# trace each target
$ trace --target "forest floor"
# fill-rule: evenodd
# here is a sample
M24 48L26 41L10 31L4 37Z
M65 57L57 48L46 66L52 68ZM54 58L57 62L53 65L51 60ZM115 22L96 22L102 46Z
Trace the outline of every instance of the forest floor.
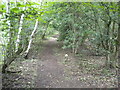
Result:
M2 80L3 87L16 88L117 88L118 84L117 76L116 74L116 70L112 69L109 70L104 68L105 58L102 56L98 56L90 55L91 52L88 50L82 47L81 50L81 54L77 55L75 55L68 49L62 49L62 44L61 42L57 42L57 38L51 37L51 38L44 40L43 43L35 42L33 43L32 48L28 56L28 59L26 60L20 60L19 62L17 61L18 64L13 63L9 69L21 70L23 71L20 73L3 74L3 82Z

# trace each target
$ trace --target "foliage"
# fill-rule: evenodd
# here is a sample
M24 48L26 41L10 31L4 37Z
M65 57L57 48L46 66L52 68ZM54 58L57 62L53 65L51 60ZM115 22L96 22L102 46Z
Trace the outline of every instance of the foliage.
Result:
M38 29L35 35L35 37L39 37L38 36L42 39L56 31L56 30L59 31L60 36L58 40L63 41L63 48L68 48L72 49L73 53L79 53L80 50L79 47L86 44L90 50L95 51L97 55L101 54L105 56L106 56L106 65L110 67L111 63L115 61L117 61L119 45L118 46L119 40L118 30L119 28L119 22L118 20L119 16L118 3L116 2L99 2L95 3L91 2L87 3L75 2L47 2L39 3L41 2L34 3L36 2L29 2L19 1L17 2L12 2L4 3L0 4L0 19L1 17L0 26L0 30L3 34L2 35L4 39L3 48L4 46L4 64L8 63L9 61L9 65L11 63L9 59L13 60L15 59L24 53L27 48L28 45L30 40L30 36L34 28L35 20L36 19L38 19L40 23L38 27ZM16 42L17 40L21 42Z
M53 6L53 8L55 12L54 17L56 17L53 21L53 27L59 31L60 33L59 41L60 40L64 42L64 44L63 48L71 48L74 54L75 53L79 53L79 47L82 45L87 44L90 50L95 51L96 51L96 55L97 55L101 54L106 56L106 65L108 65L108 66L112 64L111 61L112 61L116 62L118 54L118 40L119 42L118 33L118 29L119 25L118 21L119 15L118 8L118 4L115 2L108 2L102 3L104 2L94 3L87 3L69 2L65 3L65 2L63 3L55 3Z

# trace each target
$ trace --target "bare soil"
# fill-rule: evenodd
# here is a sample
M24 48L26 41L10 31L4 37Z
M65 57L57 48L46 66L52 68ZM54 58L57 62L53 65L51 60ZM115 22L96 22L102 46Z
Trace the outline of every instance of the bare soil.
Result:
M82 47L81 50L81 54L80 54L76 56L70 52L72 51L68 49L62 49L62 44L61 42L57 42L57 38L54 38L52 37L47 40L44 40L42 44L40 43L34 43L32 48L28 56L30 58L27 60L21 60L17 65L13 63L13 68L12 66L8 69L12 70L11 69L13 70L14 67L16 67L15 70L22 70L22 73L10 74L3 74L3 88L9 87L10 88L117 88L118 86L117 74L116 73L117 70L112 69L110 70L105 69L104 66L105 58L102 56L92 56L88 53L92 53L86 49Z

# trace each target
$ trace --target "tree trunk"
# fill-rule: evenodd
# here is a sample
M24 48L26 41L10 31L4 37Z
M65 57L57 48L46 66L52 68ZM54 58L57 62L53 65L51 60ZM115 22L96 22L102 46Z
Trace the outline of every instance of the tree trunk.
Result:
M22 30L24 17L26 15L22 14L20 18L20 21L18 33L16 43L16 52L18 51L20 40L20 36L22 35L20 35ZM26 2L26 0L24 0L24 5ZM25 8L25 6L23 9L24 12Z
M45 39L46 34L49 23L50 22L48 22L43 33L42 38L43 39Z
M107 50L106 57L106 67L108 67L109 68L111 63L111 59L110 46L109 39L110 35L109 37L110 33L109 35L110 31L110 24L109 22L106 26L106 34L108 38L106 41L106 52Z
M37 29L38 25L38 19L36 19L36 21L34 29L31 34L30 37L29 43L27 49L24 54L24 57L27 57L29 51L32 43L33 37Z
M7 55L9 55L9 52L7 51L11 51L11 29L10 28L11 26L9 18L10 10L10 0L6 0L6 16L9 16L5 18L7 19L7 21L9 34L7 35L9 35L7 47L8 45L10 46L6 48L6 54L4 58L4 63L2 67L2 72L5 72L6 66L6 62L8 62L7 57L8 59Z

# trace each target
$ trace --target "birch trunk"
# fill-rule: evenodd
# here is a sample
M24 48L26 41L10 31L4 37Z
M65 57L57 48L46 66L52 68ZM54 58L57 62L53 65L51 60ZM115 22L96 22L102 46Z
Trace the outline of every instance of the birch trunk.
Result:
M27 56L30 49L32 43L33 37L37 29L38 25L38 19L36 19L36 21L34 29L31 34L30 37L29 43L24 55L25 58Z
M12 36L11 32L11 28L10 30L11 26L10 19L9 20L10 8L10 0L6 0L6 16L9 16L5 18L7 19L8 30L8 33L9 31L8 36L10 38L7 38L7 43L6 41L7 45L8 46L9 44L9 47L7 47L6 46L6 51L4 59L4 65L7 61L7 55L10 53L7 51L11 51L11 34Z
M28 53L30 49L32 43L33 37L37 29L38 25L38 19L36 19L36 21L34 29L31 34L30 37L29 43L26 50L23 55L24 58L27 58ZM40 7L37 7L40 9L42 5L42 0L41 0L40 5L41 3Z
M9 37L7 46L6 51L6 55L4 59L4 64L2 68L2 72L4 73L7 72L6 69L16 58L17 55L15 55L17 54L13 52L13 45L12 45L13 33L12 35L13 31L11 31L11 24L9 19L10 7L10 0L7 0L6 5L6 14L8 15L8 19L7 17L8 20L7 23L8 25ZM23 19L22 19L20 23L21 24L19 29L19 33L21 32L22 28L20 27L22 27L22 23ZM20 37L20 34L19 35L18 33L18 37ZM23 16L25 15L20 16L23 18Z
M9 32L8 36L9 38L7 40L7 46L9 45L9 47L10 48L6 47L6 51L4 59L4 63L2 67L2 72L5 73L6 65L6 64L8 61L7 57L8 58L7 54L8 56L11 51L11 33L10 26L11 26L9 18L10 10L10 0L6 0L6 16L7 16L9 17L6 17L8 26L8 32ZM8 53L8 51L9 51L9 52Z
M24 17L26 15L22 14L20 19L20 23L18 33L16 43L16 53L18 51L20 40L20 35L22 30ZM26 0L24 0L24 5L26 2ZM25 8L25 6L23 9L24 12Z
M9 19L7 21L8 27L8 31L10 32L10 26L11 26L9 18L10 10L10 0L7 0L6 3L6 15L9 16L5 19ZM10 33L9 33L9 37L10 37ZM9 40L8 39L8 41L9 41Z

